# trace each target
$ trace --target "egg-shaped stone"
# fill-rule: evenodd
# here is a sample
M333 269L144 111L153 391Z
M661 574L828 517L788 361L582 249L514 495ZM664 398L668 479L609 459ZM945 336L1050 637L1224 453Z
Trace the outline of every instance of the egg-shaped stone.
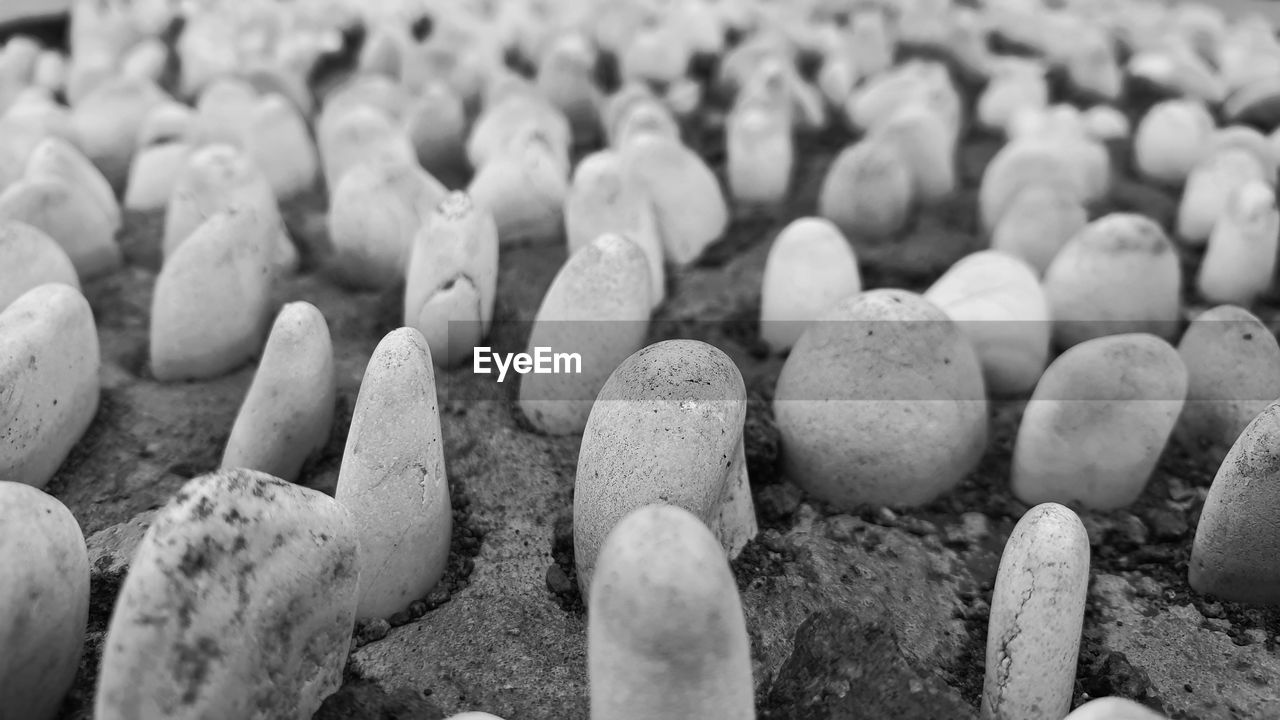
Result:
M1226 214L1230 200L1240 187L1252 181L1268 183L1262 164L1251 151L1239 147L1223 149L1204 157L1190 173L1183 191L1176 220L1176 234L1180 241L1191 247L1203 246L1212 234L1215 224Z
M423 168L437 177L447 177L462 172L466 165L465 148L468 121L463 101L456 91L443 82L434 82L424 86L405 110L404 124L406 133Z
M851 239L883 238L903 229L914 202L914 181L911 167L896 144L873 137L860 141L843 149L830 166L820 188L818 200L818 214L832 221Z
M243 144L245 152L263 172L278 199L287 199L313 188L319 173L318 153L304 119L290 101L280 94L272 93L257 100L250 110L244 133Z
M364 163L416 163L416 153L404 130L381 110L366 105L358 105L335 113L316 127L316 140L326 187L334 193L344 174L354 166Z
M0 193L0 220L21 222L37 228L57 241L72 262L81 280L85 281L114 272L123 264L122 250L115 240L110 219L89 191L62 178L46 177L18 181Z
M143 79L120 77L106 80L73 106L73 119L80 149L102 172L114 187L121 187L126 179L131 160L135 151L139 127L152 108L164 101L165 93L151 81Z
M504 244L523 241L548 242L562 238L564 230L563 210L569 183L565 170L549 145L539 138L530 138L522 147L512 148L510 153L494 157L482 165L466 189L475 203L484 207L491 213L497 225L500 242Z
M1060 154L1056 153L1044 143L1015 140L1004 145L986 166L980 184L978 201L980 222L985 233L992 233L1017 196L1029 186L1036 184L1049 186L1062 196L1074 198L1077 203L1084 203L1084 192L1072 170Z
M664 255L669 263L678 266L687 266L701 256L708 246L721 237L728 225L728 209L723 192L716 177L703 159L679 141L655 133L640 133L626 140L621 149L624 166L638 177L654 202L659 229L664 245Z
M1002 214L991 235L991 248L1020 258L1032 266L1038 275L1042 275L1067 242L1084 228L1088 221L1088 211L1079 201L1075 193L1049 183L1033 183L1016 192Z
M1229 196L1223 211L1214 224L1197 277L1197 288L1202 298L1213 303L1230 303L1248 307L1271 286L1280 242L1280 212L1277 208L1275 190L1265 182L1254 180L1240 185Z
M750 205L775 205L785 200L790 186L795 153L791 125L787 113L776 109L757 105L748 105L731 111L726 121L727 175L729 193L735 202Z
M862 290L861 277L853 248L835 224L826 219L807 217L792 221L774 239L766 260L761 291L760 336L774 352L784 352L792 347L810 323L823 315L840 300Z
M62 283L78 290L81 288L76 270L70 259L58 243L41 230L18 221L0 221L0 311L31 289L47 283Z
M1204 104L1190 99L1172 99L1157 103L1142 117L1135 130L1133 148L1135 165L1140 173L1149 180L1169 185L1178 185L1185 181L1200 160L1215 129L1215 123Z

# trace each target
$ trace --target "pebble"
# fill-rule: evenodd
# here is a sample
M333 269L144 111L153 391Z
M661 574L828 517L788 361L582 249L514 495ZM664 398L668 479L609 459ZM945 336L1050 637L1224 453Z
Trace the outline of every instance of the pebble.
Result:
M150 332L150 365L153 376L161 382L212 379L234 370L258 354L271 318L272 246L276 226L255 211L237 206L211 216L177 247L163 265L156 281L152 302Z
M472 355L475 347L487 336L492 322L498 270L499 247L496 224L487 210L474 204L464 191L453 191L445 197L412 240L404 299L404 325L417 329L425 337L436 365L446 368L456 367Z
M535 83L542 95L568 119L574 144L590 144L598 140L601 126L600 109L603 99L594 78L597 59L594 48L589 39L580 33L567 32L559 37L553 39L538 61Z
M870 79L857 89L844 109L848 120L857 128L869 134L889 121L900 109L914 103L921 102L945 119L949 128L957 131L960 115L960 99L944 65L931 61L912 60L884 72Z
M466 155L471 166L479 172L492 160L519 154L526 139L531 136L542 138L556 166L568 170L569 150L572 146L572 132L568 119L535 90L531 88L527 91L517 91L487 106L474 123L466 142Z
M167 206L178 177L188 165L193 146L185 142L169 142L140 148L132 161L122 204L126 209L145 212L159 210Z
M1022 395L1031 391L1040 377L1049 359L1051 326L1048 303L1034 268L1017 257L993 250L972 253L958 261L924 293L924 298L932 302L945 312L972 344L983 367L986 386L991 394L1005 396Z
M123 265L123 255L120 247L114 240L109 217L101 210L89 192L61 178L45 177L19 180L0 193L0 220L21 222L36 228L57 241L72 262L80 279L86 281L114 272Z
M842 300L806 330L789 355L779 377L772 407L780 435L783 473L816 498L846 510L862 504L899 507L923 505L953 488L978 464L987 441L987 400L980 361L969 342L942 310L919 295L905 290L869 290Z
M579 583L585 597L590 591L599 551L611 529L628 513L651 502L676 505L696 515L711 528L724 556L735 557L757 532L756 516L748 482L743 434L747 406L745 384L735 364L719 349L696 340L671 340L650 345L625 360L611 375L595 402L583 434L574 487L573 535Z
M380 110L366 105L358 105L326 117L316 130L316 140L326 187L332 192L338 188L343 175L354 166L364 163L407 164L416 162L416 153L406 133L395 121Z
M1084 193L1071 167L1060 154L1055 152L1042 142L1015 139L1003 146L990 161L984 170L979 189L979 214L982 227L989 236L993 233L1018 196L1031 186L1042 185L1051 187L1061 198L1058 202L1065 204L1068 197L1083 205Z
M266 177L277 199L286 200L313 188L319 175L319 157L305 120L290 100L276 92L262 97L250 108L242 142L246 154L251 158Z
M1276 529L1275 519L1280 510L1280 479L1276 476L1280 463L1280 401L1271 404L1246 427L1225 458L1213 481L1201 512L1190 559L1189 580L1193 590L1224 600L1266 606L1280 605L1280 533Z
M325 98L321 117L318 122L325 123L340 116L346 111L359 107L366 107L375 109L394 121L401 121L408 106L411 101L411 97L404 85L382 74L360 73L352 76L328 93Z
M591 717L636 720L643 718L703 718L710 720L753 717L754 701L750 641L735 581L715 534L697 516L677 506L648 505L626 515L610 533L600 552L599 571L590 593L587 635L587 654Z
M1099 26L1086 26L1083 32L1077 34L1073 39L1066 59L1065 68L1068 80L1075 89L1089 96L1109 101L1117 101L1123 88L1124 77L1116 57L1114 36Z
M108 78L73 105L73 121L81 150L101 171L114 187L122 187L127 177L132 158L136 149L139 128L149 112L167 98L163 90L150 80L120 76Z
M1177 421L1187 391L1187 371L1175 349L1159 337L1143 333L1110 335L1082 342L1063 353L1046 369L1025 410L1014 446L1012 469L1012 491L1023 503L1056 502L1105 511L1129 506L1140 497Z
M0 691L6 715L27 720L52 720L59 716L60 707L76 676L84 643L90 596L90 569L85 541L77 521L68 508L52 496L21 482L0 481L0 609L0 646L5 647L4 660L0 662Z
M725 128L727 187L734 202L743 205L776 206L786 200L790 187L795 155L789 106L785 104L748 103L735 106L728 115Z
M466 110L462 99L457 92L444 82L436 81L427 84L416 96L405 111L404 123L405 131L414 149L418 160L425 170L437 176L447 176L461 172L466 165L465 146L467 134L467 123Z
M1174 434L1189 446L1206 453L1214 465L1219 464L1248 424L1280 396L1280 345L1273 334L1255 315L1240 307L1224 305L1205 311L1192 320L1177 347L1188 370L1187 400Z
M761 292L760 335L774 353L782 353L792 347L810 323L820 317L837 302L863 289L855 252L849 242L832 221L806 216L793 221L782 229L772 244L765 265Z
M528 241L537 243L555 241L563 238L564 226L563 211L569 185L565 167L555 155L556 151L541 135L527 135L523 143L512 142L504 152L494 155L481 165L468 186L467 191L477 205L483 206L492 214L497 227L500 244Z
M1050 183L1033 182L1013 195L991 233L991 248L1023 259L1033 267L1038 275L1043 275L1053 260L1070 239L1082 230L1088 222L1088 212L1075 193L1063 190L1061 186Z
M649 86L641 83L629 83L624 85L606 99L604 104L603 117L608 144L611 149L618 149L621 145L625 132L634 129L633 117L642 117L646 119L647 129L679 140L680 134L678 123Z
M1176 233L1180 241L1191 247L1201 247L1207 242L1220 218L1227 214L1232 198L1241 187L1251 182L1267 182L1263 167L1253 152L1240 148L1226 148L1206 156L1193 169L1187 179L1180 202L1176 222Z
M1005 132L1016 112L1022 108L1045 108L1049 102L1049 92L1046 67L1043 61L1014 57L1005 57L993 65L993 76L981 94L976 109L976 117L979 123L987 129Z
M1261 164L1263 171L1263 179L1269 187L1275 188L1277 180L1277 173L1280 169L1280 159L1273 151L1268 137L1255 128L1242 125L1230 125L1216 129L1210 139L1204 155L1209 156L1228 149L1241 149L1247 151Z
M26 178L60 180L84 193L107 220L113 236L122 227L122 214L113 189L104 175L78 150L70 142L58 137L46 137L32 151L28 158L25 174Z
M356 531L343 507L325 494L249 470L230 470L198 477L188 482L156 516L137 551L120 591L104 645L94 716L102 720L207 717L310 719L326 697L339 689L353 631L358 576Z
M328 212L328 230L334 253L329 265L345 284L358 289L385 290L392 288L404 278L414 237L448 193L444 185L416 163L368 163L355 165L346 172L331 196Z
M643 347L648 334L651 303L647 253L625 236L609 233L600 236L569 257L553 279L539 307L529 338L527 352L533 357L543 347L550 353L577 353L576 373L566 368L557 372L555 355L548 359L550 372L535 372L521 376L518 400L521 412L537 430L550 435L580 434L586 426L594 403L606 382L622 362Z
M0 478L44 488L91 424L100 403L100 353L95 321L89 304L77 288L59 282L34 287L10 303L0 314L0 382L5 400L4 428L0 435Z
M1246 307L1251 305L1271 286L1280 244L1280 210L1276 207L1275 189L1265 182L1254 180L1239 185L1228 198L1222 214L1215 221L1197 277L1197 288L1202 297L1212 303L1230 303Z
M1202 157L1216 128L1213 118L1204 104L1188 97L1157 102L1140 120L1135 131L1133 147L1134 161L1138 172L1147 179L1164 185L1177 186L1185 182Z
M1045 503L1031 508L1018 522L1003 552L992 596L986 654L986 670L979 717L988 720L1007 718L1062 718L1071 708L1089 579L1090 549L1085 530L1075 512L1055 503Z
M896 144L872 137L858 142L843 149L830 166L820 188L818 202L818 214L834 222L851 239L880 238L894 234L904 227L914 201L913 178L909 165Z
M664 256L669 264L679 267L688 266L701 256L708 246L720 238L728 227L729 217L728 208L718 180L704 160L678 140L654 132L640 132L625 139L620 149L625 169L636 174L654 202L660 235L664 243Z
M875 135L896 147L907 167L912 181L912 196L924 204L934 204L955 192L957 185L956 160L956 136L944 117L926 103L917 102L904 105L874 130Z
M1067 715L1064 720L1168 720L1165 716L1133 700L1120 697L1105 697L1091 700L1081 705Z
M1089 339L1127 332L1149 332L1170 341L1178 335L1181 310L1181 268L1175 248L1160 226L1146 216L1116 211L1088 224L1067 243L1048 267L1043 280L1054 323L1054 342L1064 349Z
M222 457L221 467L225 469L241 467L260 471L291 482L296 480L304 462L319 452L326 444L333 424L336 384L332 344L325 318L313 304L299 301L286 304L277 316L267 340L251 385L239 410Z
M216 78L202 90L195 104L196 113L193 136L199 145L230 145L242 150L252 112L259 98L255 88L242 78L231 76Z
M74 266L62 247L44 232L24 223L4 219L0 224L0 312L32 288L48 283L63 283L80 291L80 283Z
M427 594L443 577L448 558L452 527L451 507L436 392L436 382L430 351L420 332L403 326L385 336L373 353L361 383L339 473L335 498L349 510L359 541L360 587L357 618L388 618Z

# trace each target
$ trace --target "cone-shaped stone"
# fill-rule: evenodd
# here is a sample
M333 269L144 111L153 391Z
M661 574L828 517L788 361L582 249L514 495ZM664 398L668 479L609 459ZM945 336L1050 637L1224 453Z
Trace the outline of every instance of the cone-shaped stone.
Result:
M120 229L122 222L121 210L111 185L98 169L68 141L55 137L48 137L33 149L27 163L26 177L32 179L59 179L85 192L106 219L113 234Z
M496 294L499 248L496 224L488 210L475 205L464 191L451 192L439 205L413 239L407 272L404 308L404 325L418 330L426 338L433 360L442 367L455 367L470 356L489 331Z
M550 435L582 433L597 396L618 365L642 347L648 332L650 311L648 260L643 250L625 236L610 233L602 235L571 255L554 278L538 310L529 340L528 353L534 360L533 372L521 375L519 394L520 410L535 428ZM557 353L565 353L563 365Z
M1088 221L1088 213L1074 193L1052 183L1033 183L1016 192L1005 208L991 235L991 248L1021 258L1033 267L1038 275L1043 274L1066 243L1084 228Z
M485 207L493 216L497 226L500 242L504 244L519 241L545 242L559 239L563 233L563 208L568 189L568 180L552 149L540 139L530 139L524 146L510 149L508 153L496 155L482 165L471 181L467 191L477 205Z
M574 530L575 560L582 593L590 593L601 547L616 524L635 509L654 503L667 503L687 510L707 524L721 548L720 556L735 557L756 534L757 524L748 482L743 437L747 393L739 370L722 351L696 340L671 340L648 346L623 362L614 372L596 400L583 436L574 489Z
M153 296L150 332L150 362L152 374L161 382L214 378L235 369L259 354L270 320L271 251L275 228L254 211L234 207L210 217L167 258L157 278Z
M427 595L442 577L447 564L452 527L451 504L445 466L434 371L429 349L421 333L411 328L401 328L386 335L373 353L361 384L340 471L335 497L350 511L360 542L360 587L357 618L387 618Z
M434 82L425 87L406 110L404 120L406 133L414 148L419 162L428 172L440 177L446 177L460 172L466 166L465 147L467 132L467 118L464 104L457 92L442 82Z
M1197 277L1197 288L1204 299L1214 303L1228 303L1249 306L1271 286L1280 244L1280 212L1277 208L1275 190L1265 182L1255 180L1244 183L1235 189L1229 197L1223 212L1215 222Z
M790 186L794 157L791 122L786 112L759 105L747 105L730 111L726 124L727 169L729 192L736 203L773 206L785 200Z
M983 230L992 233L1017 195L1033 184L1048 185L1065 197L1072 197L1078 202L1083 202L1083 194L1070 168L1061 156L1042 143L1015 140L1005 145L992 159L984 171L979 190L979 212Z
M346 283L361 289L388 289L404 277L414 236L447 194L446 187L415 163L371 163L356 165L346 172L331 197L328 217L329 233L334 249L332 266Z
M6 609L0 617L0 644L6 649L0 664L0 697L7 717L35 720L54 720L63 701L75 678L84 642L89 605L90 571L85 539L76 520L67 507L50 495L20 482L0 481L0 607Z
M845 148L836 158L828 170L820 191L818 209L820 215L835 222L845 234L854 239L885 237L897 232L904 226L914 199L912 174L909 166L896 145L880 139L867 139Z
M121 266L123 259L122 251L114 239L109 218L104 214L89 192L62 179L45 178L24 180L13 184L0 194L0 220L16 221L28 224L44 232L57 241L71 260L81 280L85 281L113 272Z
M1033 506L1018 522L1004 548L992 596L986 652L986 666L980 716L983 720L1047 718L1062 718L1071 708L1089 580L1090 552L1089 537L1079 517L1069 509L1053 502Z
M73 106L73 117L81 150L102 172L114 187L122 187L137 145L138 130L150 110L166 98L164 92L152 82L142 79L120 77L106 80L81 101Z
M97 688L94 717L102 720L157 719L210 717L310 719L326 697L339 688L353 630L358 575L356 530L342 505L322 493L252 471L232 470L198 477L188 482L153 519L133 558L108 629Z
M976 111L978 122L989 130L1005 131L1017 111L1023 108L1042 108L1047 106L1049 101L1049 89L1046 75L1047 69L1042 62L1020 58L1008 58L996 66L994 75L979 99Z
M925 504L957 485L977 464L985 448L987 436L987 405L981 364L969 342L942 310L915 293L897 290L872 290L844 299L811 325L793 348L779 376L773 405L781 443L780 450L785 474L813 496L844 509L863 504L905 506Z
M1089 339L1111 334L1134 332L1149 332L1171 340L1177 334L1181 295L1181 271L1176 251L1162 229L1147 217L1131 213L1112 213L1088 224L1067 243L1051 263L1044 276L1044 285L1054 323L1054 342L1064 348Z
M1189 567L1189 581L1194 590L1228 601L1271 606L1280 604L1280 536L1274 520L1280 512L1280 442L1280 403L1272 403L1246 427L1224 460L1208 492L1196 531Z
M715 176L702 158L678 141L653 133L641 133L626 139L621 149L624 166L641 180L654 202L666 259L671 265L684 266L696 261L710 244L721 237L728 225L728 210L723 193Z
M126 209L138 211L150 211L159 210L167 206L178 178L186 168L194 148L186 142L170 142L141 148L134 156L127 181L123 204Z
M856 257L848 241L831 221L819 218L800 218L787 225L773 242L765 264L761 295L760 336L774 352L780 353L790 349L800 337L809 323L823 315L839 301L861 290L862 286Z
M1183 191L1177 215L1176 232L1179 239L1189 246L1202 246L1212 234L1214 226L1227 211L1233 194L1242 186L1252 181L1268 183L1261 163L1253 153L1241 148L1226 148L1203 159L1190 173Z
M243 141L245 152L265 174L277 198L287 199L313 187L319 173L319 161L317 151L304 119L289 100L278 94L270 94L258 100L251 110Z
M62 283L79 290L80 284L74 266L63 249L44 232L24 223L4 220L0 222L0 311L31 289L47 283Z
M912 180L913 196L925 203L934 203L953 193L957 184L954 135L944 120L935 110L922 103L912 103L901 108L875 131L879 138L896 146L907 166Z
M1023 415L1013 454L1012 490L1023 503L1055 502L1105 511L1128 506L1140 497L1181 413L1188 387L1188 371L1174 348L1158 337L1143 332L1098 337L1081 343L1064 352L1046 369Z
M332 344L325 318L316 307L304 301L285 304L277 316L269 335L252 383L236 417L222 459L222 469L243 468L257 470L291 482L296 480L304 462L323 448L329 438L334 416L336 385Z
M745 720L755 717L750 642L734 577L715 536L700 518L679 507L652 504L629 513L609 535L601 551L599 569L590 593L587 649L592 718L631 720L646 718L700 718L706 720Z
M354 166L364 163L416 163L416 154L405 132L383 112L371 107L362 105L344 110L317 127L317 142L326 186L332 194L338 187L343 175Z

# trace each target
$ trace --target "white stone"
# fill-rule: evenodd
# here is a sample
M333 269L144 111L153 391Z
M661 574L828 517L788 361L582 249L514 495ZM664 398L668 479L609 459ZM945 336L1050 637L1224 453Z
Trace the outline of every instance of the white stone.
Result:
M47 283L63 283L79 291L80 283L74 266L63 249L46 233L24 223L13 221L0 221L0 311L31 289Z
M855 253L849 242L835 225L828 220L810 217L797 219L786 226L773 241L765 265L761 293L760 336L774 352L781 353L792 347L810 323L823 315L839 301L862 290L862 284Z
M664 243L664 256L669 264L686 267L701 256L707 247L722 236L729 223L728 208L719 182L703 159L677 140L653 133L640 133L626 140L621 149L624 167L640 179L654 202L660 233Z
M63 179L47 178L22 180L9 186L0 196L0 219L22 222L41 230L57 241L71 260L81 281L85 281L116 271L123 263L122 251L114 239L110 219L101 209L90 192Z
M1197 289L1202 297L1212 303L1229 303L1248 307L1271 286L1280 244L1280 212L1277 208L1275 190L1267 183L1254 180L1236 187L1214 225L1197 277Z

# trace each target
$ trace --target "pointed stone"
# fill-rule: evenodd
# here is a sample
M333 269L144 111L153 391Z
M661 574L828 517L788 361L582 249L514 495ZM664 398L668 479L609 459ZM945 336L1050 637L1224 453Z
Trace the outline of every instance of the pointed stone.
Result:
M275 228L251 209L237 207L217 213L205 221L166 259L157 278L153 295L150 331L150 365L153 376L162 382L216 378L237 368L258 354L270 322L270 288L273 275L271 252Z
M1074 88L1088 96L1108 101L1118 100L1123 88L1123 74L1116 58L1115 43L1112 35L1100 27L1092 26L1075 38L1066 63L1066 71L1068 79Z
M131 161L136 148L140 126L152 108L164 101L167 95L151 81L120 77L106 80L78 103L73 105L73 118L81 150L101 171L114 187L122 187L126 179Z
M359 538L360 587L357 618L387 618L427 595L443 575L447 564L452 527L452 517L436 393L436 383L430 351L422 335L412 328L401 328L386 335L373 353L361 383L334 497L349 510Z
M729 223L728 208L719 182L704 160L679 141L653 133L639 133L625 141L621 149L624 166L639 178L654 202L660 233L664 243L664 256L671 265L686 266L698 259L709 246L723 235Z
M281 95L274 93L260 98L250 111L243 141L245 152L265 174L276 197L282 200L291 198L314 187L319 174L319 158L305 121L291 102Z
M1268 183L1262 164L1252 152L1239 148L1226 148L1203 158L1190 173L1183 191L1176 222L1176 233L1181 242L1192 247L1203 246L1209 239L1218 220L1226 214L1231 197L1251 181Z
M1140 497L1170 436L1186 399L1188 371L1174 348L1158 337L1143 332L1102 336L1075 345L1058 357L1044 372L1023 415L1013 454L1012 491L1023 503L1056 502L1104 511L1127 507Z
M496 224L488 210L474 204L465 192L455 190L442 201L413 238L406 278L404 325L418 330L426 340L436 363L445 368L455 367L471 356L475 348L489 332L496 294L499 248Z
M765 265L761 292L760 335L774 353L782 353L792 347L810 323L823 315L841 299L861 291L862 285L856 257L852 247L836 226L828 220L810 217L798 219L785 226L772 243Z
M1197 278L1197 288L1203 298L1213 303L1228 303L1249 307L1271 286L1280 244L1280 212L1277 208L1275 190L1265 182L1254 180L1237 187L1228 199L1224 212L1216 221Z
M748 482L743 439L747 395L739 370L722 351L696 340L672 340L653 344L629 357L613 373L597 398L583 435L574 488L574 544L579 583L584 594L590 596L601 549L613 528L633 510L654 503L672 504L692 513L709 527L724 556L735 557L757 533L757 524Z
M415 152L405 132L382 111L363 105L344 110L317 127L317 143L326 185L330 193L335 191L345 173L353 167L362 163L416 163Z
M1215 123L1207 108L1200 102L1189 99L1173 99L1157 103L1139 120L1134 137L1133 151L1135 164L1141 176L1158 183L1173 186L1181 185L1200 161L1215 130Z
M848 146L839 154L828 169L819 192L818 214L833 221L849 238L857 240L883 238L893 235L903 228L914 201L912 176L908 164L895 144L872 138Z
M139 127L137 146L140 150L152 146L181 141L198 142L198 118L193 109L186 105L175 101L165 101L153 107L146 115Z
M100 355L95 323L89 304L77 289L65 284L52 283L34 287L9 304L0 314L0 383L6 397L5 426L0 433L0 477L43 489L91 424L98 407Z
M542 138L554 155L567 161L572 142L570 123L561 112L534 91L513 93L486 108L476 120L467 139L466 154L471 166L479 171L490 161L508 156L519 147L529 135Z
M483 206L492 214L497 225L500 242L504 244L520 241L547 242L559 239L563 234L563 208L568 189L568 179L554 149L538 138L530 138L522 145L489 159L481 165L466 190L477 205Z
M84 644L90 597L90 570L85 540L77 521L68 508L52 496L20 482L0 481L0 586L0 606L6 609L0 617L0 643L5 649L4 660L0 662L0 692L7 714L31 720L54 720L76 676Z
M41 230L57 241L71 260L81 280L86 281L115 271L123 264L123 256L120 247L114 240L110 221L88 191L57 178L23 180L13 184L0 194L0 219L21 222Z
M898 290L872 290L843 299L810 326L795 345L780 373L773 405L785 475L816 498L842 508L870 505L919 506L952 489L976 466L985 449L987 434L987 404L981 364L969 342L943 311L917 294Z
M699 517L679 507L652 504L629 513L609 535L600 553L599 572L590 592L587 648L591 717L624 720L657 717L679 717L724 720L754 717L754 703L750 641L734 577L716 538Z
M325 318L316 307L304 301L285 304L277 316L269 335L251 385L233 424L221 464L222 469L241 468L257 470L290 482L296 480L305 461L323 449L331 433L335 406L336 382L332 344Z
M927 204L936 203L954 192L957 185L954 135L936 111L923 104L912 103L901 108L875 131L877 137L896 146L910 172L914 197Z
M105 177L83 154L67 141L56 137L47 137L35 147L28 159L25 177L33 179L59 179L85 192L106 219L113 234L119 230L123 224L121 210L112 187Z
M167 206L178 178L186 168L194 149L191 144L183 142L172 142L142 147L134 157L126 184L123 208L136 211L157 211Z
M449 177L461 172L466 168L465 146L467 135L467 120L465 107L461 97L444 82L435 82L425 86L406 109L404 122L406 132L416 152L417 159L424 169L438 177Z
M0 311L31 289L47 283L62 283L80 291L80 283L73 264L63 249L46 233L24 223L13 221L0 221Z
M352 634L357 586L357 539L354 525L340 504L320 492L248 470L231 470L198 477L188 482L155 517L135 553L108 627L95 701L94 717L105 720L145 717L160 720L196 717L267 717L302 720L312 716L325 698L339 688Z
M647 256L639 246L624 236L607 232L572 254L556 275L539 307L529 339L527 352L535 359L546 356L552 372L525 374L520 379L519 404L523 415L541 432L554 435L579 434L586 427L594 402L612 373L624 360L643 347L648 332L651 303ZM565 361L561 368L556 353L575 353L579 358Z

